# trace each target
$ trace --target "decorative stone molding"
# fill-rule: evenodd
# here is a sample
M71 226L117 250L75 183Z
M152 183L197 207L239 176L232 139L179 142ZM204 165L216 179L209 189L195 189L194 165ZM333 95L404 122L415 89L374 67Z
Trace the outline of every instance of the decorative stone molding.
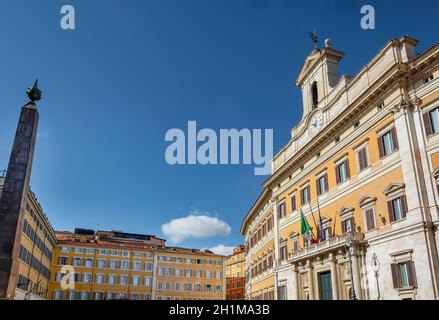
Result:
M376 197L367 195L369 196L364 196L359 200L358 204L360 208L364 208L364 207L372 205L376 203L377 199Z
M387 197L391 197L397 195L402 194L405 189L405 184L403 183L392 183L386 187L383 191L383 194L387 196Z
M294 231L290 233L289 236L291 239L295 239L299 237L301 235L297 232Z
M345 207L345 206L341 208L337 213L341 218L348 218L352 216L353 216L354 208L352 207Z

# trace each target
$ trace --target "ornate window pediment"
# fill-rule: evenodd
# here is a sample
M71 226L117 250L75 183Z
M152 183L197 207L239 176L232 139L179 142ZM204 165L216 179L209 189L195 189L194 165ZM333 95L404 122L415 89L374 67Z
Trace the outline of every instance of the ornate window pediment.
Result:
M298 238L299 237L299 233L294 231L290 233L289 236L291 239Z
M349 207L343 206L338 212L337 214L343 219L345 218L352 217L353 215L354 209L353 207Z
M359 200L359 204L358 202L360 208L363 208L367 206L372 205L376 203L377 199L376 197L371 196L367 195L369 196L364 196Z
M387 197L390 197L396 194L402 193L403 192L405 188L405 184L403 183L392 183L386 187L383 192Z
M322 217L322 222L323 228L330 227L330 226L332 219L328 217L324 216L326 217Z

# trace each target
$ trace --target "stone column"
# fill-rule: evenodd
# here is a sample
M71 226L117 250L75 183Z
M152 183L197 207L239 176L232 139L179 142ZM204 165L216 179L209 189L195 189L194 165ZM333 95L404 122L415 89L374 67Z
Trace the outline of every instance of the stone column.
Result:
M360 269L360 267L358 261L358 256L356 250L354 250L352 257L352 266L353 278L354 284L350 284L355 288L355 292L358 300L362 300L363 298L361 282Z
M35 104L31 102L22 107L9 162L7 174L5 180L2 195L0 201L0 298L12 299L14 298L18 277L18 269L19 265L18 256L23 227L24 215L26 209L29 183L31 175L32 163L35 145L39 114Z
M338 290L338 274L336 258L334 254L332 252L330 255L331 279L332 293L333 300L337 300L339 299Z
M313 269L311 261L308 260L307 263L306 268L308 276L308 281L309 299L311 300L315 300L314 291L314 284Z
M280 266L279 261L279 248L278 227L278 217L277 206L277 202L275 198L272 198L270 201L273 207L273 221L274 243L274 255L273 259L274 259L273 263L277 268L276 272L278 272ZM278 300L278 275L275 274L274 295L274 300Z
M428 159L426 155L425 134L422 123L422 116L418 105L415 105L409 100L402 98L400 103L392 109L394 115L396 131L398 136L401 161L404 180L406 187L406 194L408 210L418 214L407 216L408 220L414 223L422 222L428 225L432 223L432 215L437 218L437 209L434 208L435 204ZM424 289L432 293L432 297L436 299L439 295L439 287L438 280L439 276L438 265L438 252L432 229L427 229L425 235L426 250L429 257L429 272L431 276L430 288Z
M292 295L292 300L299 300L299 274L298 270L297 265L293 265L292 268L292 286L293 290Z

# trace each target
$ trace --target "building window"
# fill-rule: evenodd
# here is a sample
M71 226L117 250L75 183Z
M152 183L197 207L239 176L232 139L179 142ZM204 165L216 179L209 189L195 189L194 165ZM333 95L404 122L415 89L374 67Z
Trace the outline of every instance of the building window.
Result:
M346 219L341 222L342 232L344 234L348 232L354 231L355 230L354 228L355 224L354 219L353 217Z
M90 292L86 291L82 292L81 293L81 300L90 300Z
M116 275L109 275L108 278L108 283L113 285L117 283L117 280Z
M111 260L109 264L110 269L117 269L117 261L115 260Z
M74 291L70 291L68 295L68 299L71 300L78 300L79 296L79 292Z
M88 268L94 267L93 266L93 259L87 259L85 260L85 264L84 266Z
M140 271L142 269L141 266L141 262L139 261L134 261L133 264L133 270Z
M336 178L337 184L339 184L349 179L349 162L347 158L340 163L336 165Z
M281 243L280 252L280 260L283 261L287 259L287 245L286 240L282 245Z
M299 241L297 238L292 241L293 247L293 252L295 252L299 251Z
M63 300L63 291L59 290L55 290L53 293L53 300Z
M118 251L116 250L112 250L111 253L112 256L118 256Z
M278 291L279 295L278 300L287 300L287 287L284 285L282 285L278 287Z
M105 279L103 278L106 277L102 274L97 274L96 277L95 282L98 284L103 284Z
M272 220L271 216L270 216L267 221L267 232L270 232L271 231L273 227Z
M97 267L100 268L105 268L105 260L101 259L100 258L97 262Z
M297 210L296 194L297 193L294 193L290 195L291 208L291 212L293 212Z
M151 300L151 294L143 294L143 300Z
M313 108L316 108L318 104L319 100L318 95L318 89L317 82L313 82L311 87L311 91L312 97Z
M309 203L310 201L310 190L309 186L308 186L301 188L301 204L304 205Z
M58 265L67 265L68 263L68 257L59 257L58 260Z
M95 292L94 295L94 300L101 300L102 298L102 292Z
M331 238L331 228L328 226L324 227L323 226L323 231L321 237L323 238L320 240L324 241L327 240Z
M136 286L140 285L140 276L132 276L132 285L136 285Z
M317 191L318 195L321 195L327 192L328 190L328 178L327 173L325 173L323 174L317 178L316 183L317 187Z
M83 283L91 283L92 279L92 275L89 273L84 273L83 276Z
M153 264L151 263L145 263L145 271L152 272L153 266Z
M366 229L368 231L372 230L376 228L376 224L375 217L374 209L373 207L369 207L371 208L364 209L364 213Z
M120 276L120 284L123 285L127 285L128 283L128 276L124 275Z
M279 204L278 209L279 219L285 218L286 213L285 206L285 202L283 202Z
M121 261L121 269L124 270L128 270L129 268L129 261Z
M359 172L360 171L364 170L365 168L369 167L369 163L367 146L363 146L365 147L361 147L357 152L358 168Z
M439 132L439 107L437 107L432 110L423 114L424 125L427 136Z
M405 196L401 196L399 197L388 201L388 209L390 222L393 222L398 221L405 218L406 217L407 209L406 198Z
M81 258L75 257L73 259L73 266L81 266L82 260Z
M152 286L152 277L145 277L144 280L144 285L147 286Z
M430 82L435 78L433 77L435 76L431 75L430 76L424 79L424 84L426 84Z
M392 275L394 288L398 289L402 288L417 287L416 275L414 263L413 261L405 261L407 262L395 263L391 264Z
M394 127L382 135L378 138L378 142L380 158L382 158L398 150L398 144L396 132L396 130Z

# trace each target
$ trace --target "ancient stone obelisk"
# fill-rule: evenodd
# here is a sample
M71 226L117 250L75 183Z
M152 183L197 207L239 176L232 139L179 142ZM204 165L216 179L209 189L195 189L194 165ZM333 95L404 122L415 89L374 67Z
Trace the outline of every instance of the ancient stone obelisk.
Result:
M41 92L38 87L38 80L36 80L34 85L26 91L30 101L22 107L8 166L7 172L0 201L0 299L13 299L15 295L15 290L17 285L19 264L18 259L20 240L22 234L25 209L26 211L27 198L32 166L33 157L36 139L39 114L35 102L41 99Z

